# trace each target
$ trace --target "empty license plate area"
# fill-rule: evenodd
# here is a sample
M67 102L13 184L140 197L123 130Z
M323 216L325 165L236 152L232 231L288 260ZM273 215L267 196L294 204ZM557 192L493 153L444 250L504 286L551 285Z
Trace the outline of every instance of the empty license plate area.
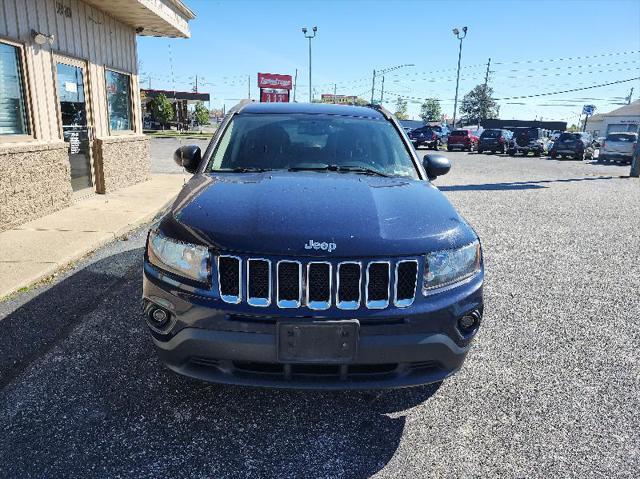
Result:
M278 322L278 361L283 362L328 363L347 363L355 359L357 348L359 332L359 320L321 321L306 323L294 322Z

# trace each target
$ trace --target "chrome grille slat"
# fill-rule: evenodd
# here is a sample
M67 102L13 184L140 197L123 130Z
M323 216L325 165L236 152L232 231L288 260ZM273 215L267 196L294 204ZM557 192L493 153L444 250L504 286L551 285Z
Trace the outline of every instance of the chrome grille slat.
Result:
M344 310L356 310L362 307L369 309L384 309L390 306L405 308L413 304L418 290L419 260L414 258L391 260L374 260L369 262L357 260L340 262L336 264L329 261L302 261L282 259L276 262L260 257L243 257L222 254L217 257L218 288L221 300L230 304L238 304L244 301L250 306L267 307L275 303L278 308L286 309L306 307L312 310L326 310L332 307Z
M315 310L323 310L328 309L331 305L332 271L332 266L330 262L308 262L307 267L306 300L307 308Z
M228 255L219 255L217 259L218 282L220 298L225 302L232 304L237 304L241 302L242 296L242 262L240 257Z
M415 260L401 260L396 263L395 269L394 300L394 305L398 307L408 307L414 302L417 284L418 262Z
M253 306L266 307L271 304L271 261L263 258L249 258L247 261L247 303Z
M338 264L337 269L336 305L339 309L350 310L357 310L360 306L361 298L362 276L362 267L360 262L350 261L346 261Z
M372 261L367 265L365 295L365 305L370 309L383 309L389 306L390 286L390 261Z
M281 260L277 264L276 279L277 305L281 308L297 308L301 306L302 288L302 266L299 261Z

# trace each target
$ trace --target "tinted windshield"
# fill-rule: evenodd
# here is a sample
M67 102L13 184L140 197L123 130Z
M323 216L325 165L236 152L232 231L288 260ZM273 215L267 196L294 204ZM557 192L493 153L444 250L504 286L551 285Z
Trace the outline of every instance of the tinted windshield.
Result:
M450 136L467 136L467 130L456 130L451 133L450 132Z
M280 114L237 115L226 130L217 147L208 166L207 171L221 171L244 168L277 169L292 169L321 168L331 166L371 169L387 175L418 178L412 159L398 133L387 120L359 118L332 115Z
M613 133L615 134L610 134L606 136L606 141L631 142L635 142L637 138L636 135L631 134L617 133Z
M501 133L500 130L486 130L482 133L481 138L495 138L499 137Z
M562 133L559 138L559 141L571 141L575 140L580 139L580 135L576 133Z

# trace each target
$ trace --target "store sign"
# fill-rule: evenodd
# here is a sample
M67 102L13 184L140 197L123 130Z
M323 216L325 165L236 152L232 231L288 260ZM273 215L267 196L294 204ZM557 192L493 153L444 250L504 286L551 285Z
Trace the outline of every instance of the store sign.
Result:
M357 101L357 96L338 95L328 94L321 94L321 102L325 103L348 104L355 104Z
M290 91L292 88L292 78L290 75L286 75L266 73L258 73L258 86L260 89L260 102L289 102Z
M272 89L277 89L292 90L292 79L291 75L286 75L266 73L258 73L258 87L261 89L271 88Z
M289 102L289 91L285 90L261 89L261 93L260 102Z

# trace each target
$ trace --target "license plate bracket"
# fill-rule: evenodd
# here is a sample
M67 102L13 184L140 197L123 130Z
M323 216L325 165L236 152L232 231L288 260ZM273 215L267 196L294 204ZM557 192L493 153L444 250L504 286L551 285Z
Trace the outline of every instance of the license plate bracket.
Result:
M354 360L356 355L359 335L359 322L356 318L351 320L334 320L303 322L279 322L277 326L277 354L279 362L314 363L348 363Z

